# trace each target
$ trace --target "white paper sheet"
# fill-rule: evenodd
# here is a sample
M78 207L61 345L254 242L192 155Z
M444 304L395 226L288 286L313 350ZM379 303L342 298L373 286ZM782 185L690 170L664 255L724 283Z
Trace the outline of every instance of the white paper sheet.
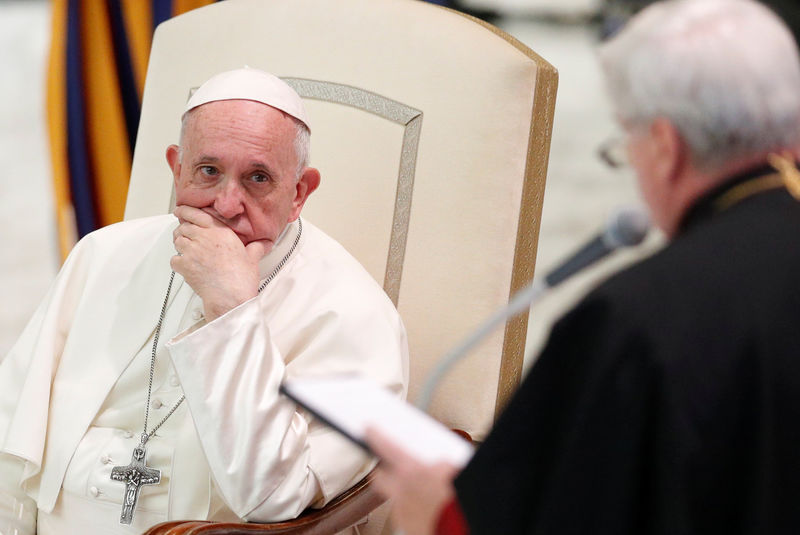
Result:
M340 376L286 380L280 390L323 421L366 449L364 438L367 427L373 427L392 440L410 455L427 464L446 462L458 468L463 467L473 455L473 448L471 444L428 415L371 382L356 376Z

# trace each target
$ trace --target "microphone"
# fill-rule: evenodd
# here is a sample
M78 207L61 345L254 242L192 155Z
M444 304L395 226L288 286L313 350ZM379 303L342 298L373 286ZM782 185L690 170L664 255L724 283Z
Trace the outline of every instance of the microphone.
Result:
M528 308L548 290L578 272L620 248L638 245L645 239L650 227L650 221L647 213L638 208L623 208L614 213L609 219L604 230L542 279L536 280L516 293L506 306L497 311L465 339L439 360L433 370L428 376L417 401L417 407L426 413L432 399L433 392L438 384L452 366L459 361L476 345L500 324Z
M544 282L547 288L555 286L571 276L620 248L638 245L646 236L650 226L649 216L640 209L628 207L619 210L610 217L604 230L594 238L587 243L559 266L544 277Z

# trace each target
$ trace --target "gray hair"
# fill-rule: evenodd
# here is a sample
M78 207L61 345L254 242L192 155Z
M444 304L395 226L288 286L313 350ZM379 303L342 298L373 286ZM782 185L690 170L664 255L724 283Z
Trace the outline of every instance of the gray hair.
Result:
M294 147L297 160L296 179L299 180L304 169L309 166L310 152L310 132L307 126L299 120L289 115L284 112L285 115L293 120L296 130L294 140ZM182 162L183 152L183 141L186 128L190 117L197 108L193 108L182 115L178 147L178 160Z
M778 149L797 147L800 142L800 61L796 44L790 30L771 10L753 0L670 0L651 5L634 18L624 31L600 48L600 62L605 73L610 95L619 118L626 125L644 125L660 116L674 124L689 147L693 164L704 170L714 169L728 161L760 155Z
M307 126L302 122L292 117L296 127L296 132L294 142L295 153L297 157L298 165L296 173L298 179L299 179L304 169L309 166L310 154L310 132Z

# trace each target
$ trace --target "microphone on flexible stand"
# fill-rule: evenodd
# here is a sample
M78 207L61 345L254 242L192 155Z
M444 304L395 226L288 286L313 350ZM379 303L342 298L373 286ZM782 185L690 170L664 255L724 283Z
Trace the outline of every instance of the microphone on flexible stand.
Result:
M636 208L624 208L619 210L610 217L604 230L588 242L560 265L541 279L535 279L531 284L517 292L506 306L497 311L458 345L440 359L428 377L420 393L417 403L419 409L427 412L432 399L433 392L438 384L451 367L465 356L476 345L500 324L528 308L551 288L573 275L618 249L638 245L645 239L650 227L649 216L643 210Z
M620 248L637 245L643 241L649 231L650 223L648 215L639 208L625 208L617 211L610 217L604 230L588 242L559 266L546 275L542 281L543 286L547 289L555 286L571 276Z

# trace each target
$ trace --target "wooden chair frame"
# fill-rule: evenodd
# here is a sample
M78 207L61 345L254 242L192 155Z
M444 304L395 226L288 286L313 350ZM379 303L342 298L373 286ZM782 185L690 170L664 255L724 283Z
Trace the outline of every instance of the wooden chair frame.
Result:
M170 521L159 524L146 531L144 535L248 535L255 533L306 535L330 535L344 530L358 523L386 500L380 496L371 484L372 472L357 484L327 504L324 508L316 510L310 509L297 518L289 521L266 524L248 523L237 523L198 521Z

